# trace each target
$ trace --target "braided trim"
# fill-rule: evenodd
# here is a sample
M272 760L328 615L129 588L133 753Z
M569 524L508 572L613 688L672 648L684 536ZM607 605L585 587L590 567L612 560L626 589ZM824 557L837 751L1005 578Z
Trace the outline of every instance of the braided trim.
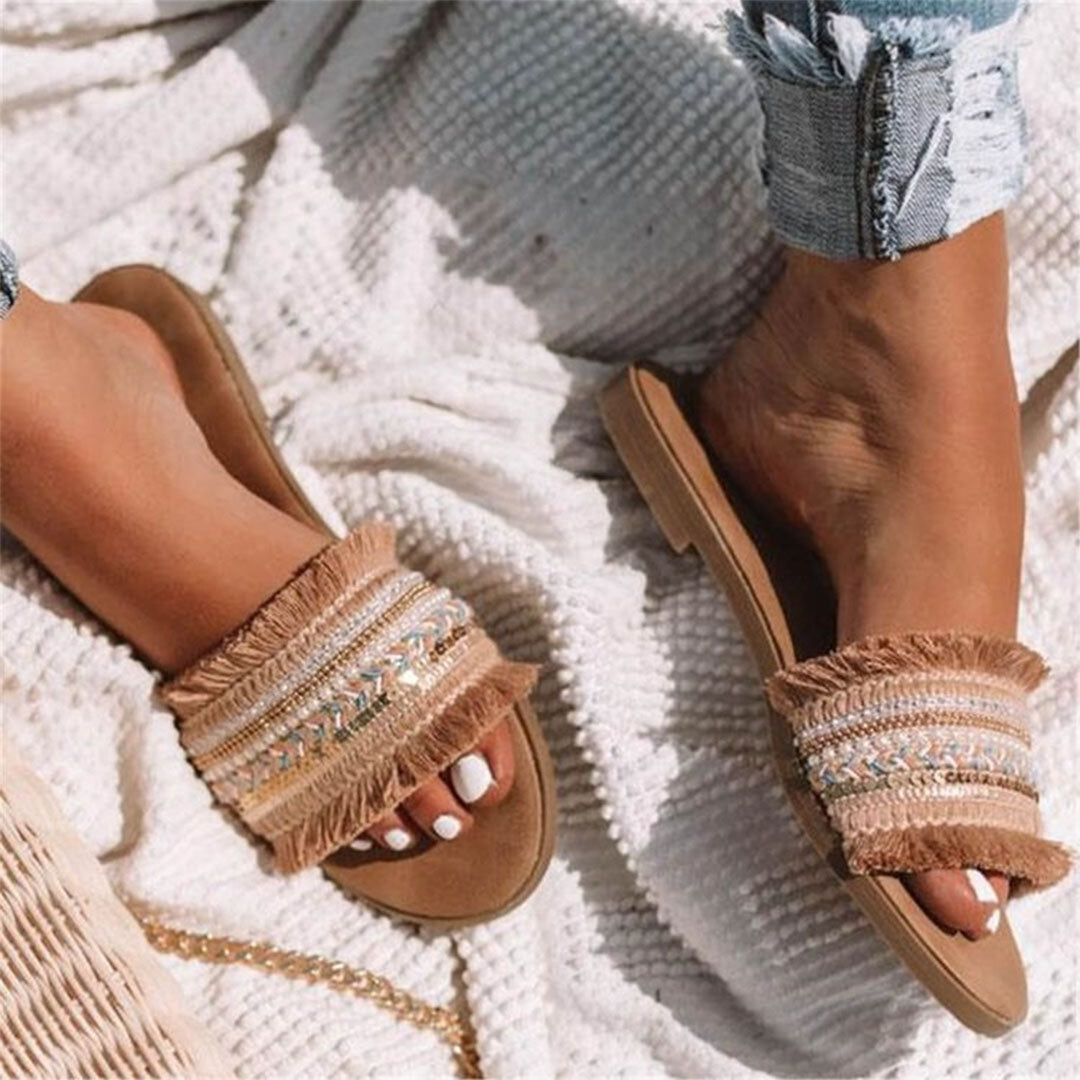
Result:
M197 757L212 760L221 757L223 745L231 741L243 741L244 730L250 723L296 693L303 684L305 667L284 667L285 655L279 654L260 666L259 672L235 684L224 694L199 711L198 715L184 726L185 749ZM404 594L410 594L424 583L420 575L403 574L399 567L373 575L374 580L347 597L315 625L293 640L292 651L313 663L321 663L347 641L353 641L361 630L365 633L381 614L394 610ZM255 687L266 683L266 689L255 697Z
M335 731L342 727L336 718L344 706L338 698L354 699L355 709L362 712L396 671L392 661L394 651L417 624L421 625L442 613L443 607L453 600L448 593L425 582L382 610L372 609L368 627L361 622L335 633L328 648L320 648L305 656L280 691L266 697L263 711L249 710L245 717L245 726L226 739L217 741L204 755L193 755L193 760L210 781L242 764L253 760L294 729L296 715L327 711ZM469 618L463 606L453 608L458 621L447 627L446 633ZM358 678L355 672L367 670L368 678Z
M337 754L308 753L293 760L285 771L273 773L267 780L240 796L238 803L243 812L258 823L260 831L276 835L301 823L306 813L302 794L309 785L337 795L354 783L358 764L367 769L388 758L393 759L400 746L410 738L415 722L415 714L440 706L447 692L444 679L451 674L465 685L486 672L498 657L491 642L485 639L463 640L465 634L450 641L445 655L414 665L411 670L418 678L408 684L396 684L379 694L365 710L351 710L347 702L336 726L326 736L336 744ZM395 804L408 793L394 799Z

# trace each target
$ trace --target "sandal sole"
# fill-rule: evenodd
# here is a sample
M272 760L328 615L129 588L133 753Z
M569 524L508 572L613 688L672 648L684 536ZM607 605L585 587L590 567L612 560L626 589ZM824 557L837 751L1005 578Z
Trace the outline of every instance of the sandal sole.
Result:
M694 547L728 598L751 649L763 682L781 667L834 648L834 604L829 587L821 584L820 564L785 535L763 523L731 484L725 484L685 415L665 375L634 365L599 394L600 415L619 455L672 548L680 554ZM768 710L773 763L792 807L807 837L881 936L913 974L945 1008L970 1029L988 1036L1001 1036L1023 1021L1027 1011L1026 977L1015 939L1005 917L995 935L975 942L940 928L922 909L897 877L852 875L846 866L838 837L800 768L788 725L772 708Z

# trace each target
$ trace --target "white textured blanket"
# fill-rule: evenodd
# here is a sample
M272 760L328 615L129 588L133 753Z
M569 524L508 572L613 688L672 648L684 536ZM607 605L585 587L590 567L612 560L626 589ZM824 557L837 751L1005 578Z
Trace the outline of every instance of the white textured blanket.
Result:
M631 356L687 365L717 354L742 324L776 268L753 153L760 120L751 86L722 44L716 3L213 4L212 0L41 3L7 0L4 11L3 232L22 254L28 283L59 297L105 266L134 259L160 263L211 295L249 362L287 453L314 497L349 523L376 516L399 526L401 557L467 595L509 654L545 664L537 703L558 765L562 831L557 857L540 892L513 916L452 938L425 937L352 904L316 871L276 878L186 765L168 716L150 705L152 676L8 541L3 554L4 726L27 760L47 779L120 891L181 923L316 951L379 971L434 1002L468 998L488 1073L500 1076L1066 1075L1076 1067L1076 883L1016 905L1014 918L1031 971L1032 1017L1016 1034L992 1043L965 1033L899 970L802 839L770 769L762 702L735 621L696 561L669 553L602 434L592 392ZM1077 332L1076 9L1037 3L1024 24L1024 72L1032 138L1031 183L1012 215L1015 358L1028 410L1029 525L1021 636L1048 656L1055 674L1037 698L1046 819L1053 834L1077 844L1076 373L1042 378ZM243 970L166 961L244 1077L437 1075L451 1071L445 1047L366 1004Z

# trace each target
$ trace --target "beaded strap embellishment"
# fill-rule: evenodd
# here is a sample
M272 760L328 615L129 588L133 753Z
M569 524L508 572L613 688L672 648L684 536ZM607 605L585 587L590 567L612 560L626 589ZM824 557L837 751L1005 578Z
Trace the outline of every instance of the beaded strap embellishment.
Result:
M972 867L1005 873L1022 888L1041 888L1056 882L1069 870L1069 856L1061 846L1041 838L1037 788L1033 771L1027 697L1046 673L1042 659L1018 643L962 634L914 634L866 640L776 673L766 687L771 705L787 720L804 774L842 839L848 866L856 874L912 872L935 868Z
M233 808L253 831L272 842L278 868L289 872L316 863L344 844L472 746L533 688L534 668L504 660L463 601L396 563L392 529L372 524L325 548L234 634L161 689L162 700L179 716L181 743L219 801Z

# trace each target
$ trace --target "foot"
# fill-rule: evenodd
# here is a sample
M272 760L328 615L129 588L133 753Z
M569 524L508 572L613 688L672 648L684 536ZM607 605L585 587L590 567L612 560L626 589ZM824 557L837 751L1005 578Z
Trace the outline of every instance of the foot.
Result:
M96 305L48 303L25 286L11 314L0 325L2 348L0 454L3 524L92 610L166 674L182 669L239 625L327 542L324 536L273 507L236 481L213 455L184 403L169 353L151 329L133 314ZM509 729L504 723L440 777L428 782L354 843L404 852L424 836L448 842L473 826L472 810L500 803L513 785L514 761Z
M1018 406L1006 335L1008 266L1003 223L999 214L944 242L903 256L897 263L834 262L794 250L756 321L704 381L701 422L715 453L748 494L813 545L829 570L838 596L838 639L841 644L871 635L954 628L1009 637L1015 634L1023 524L1023 501ZM977 939L996 930L1008 891L1007 879L974 871L940 870L907 876L906 883L925 910L943 925Z

